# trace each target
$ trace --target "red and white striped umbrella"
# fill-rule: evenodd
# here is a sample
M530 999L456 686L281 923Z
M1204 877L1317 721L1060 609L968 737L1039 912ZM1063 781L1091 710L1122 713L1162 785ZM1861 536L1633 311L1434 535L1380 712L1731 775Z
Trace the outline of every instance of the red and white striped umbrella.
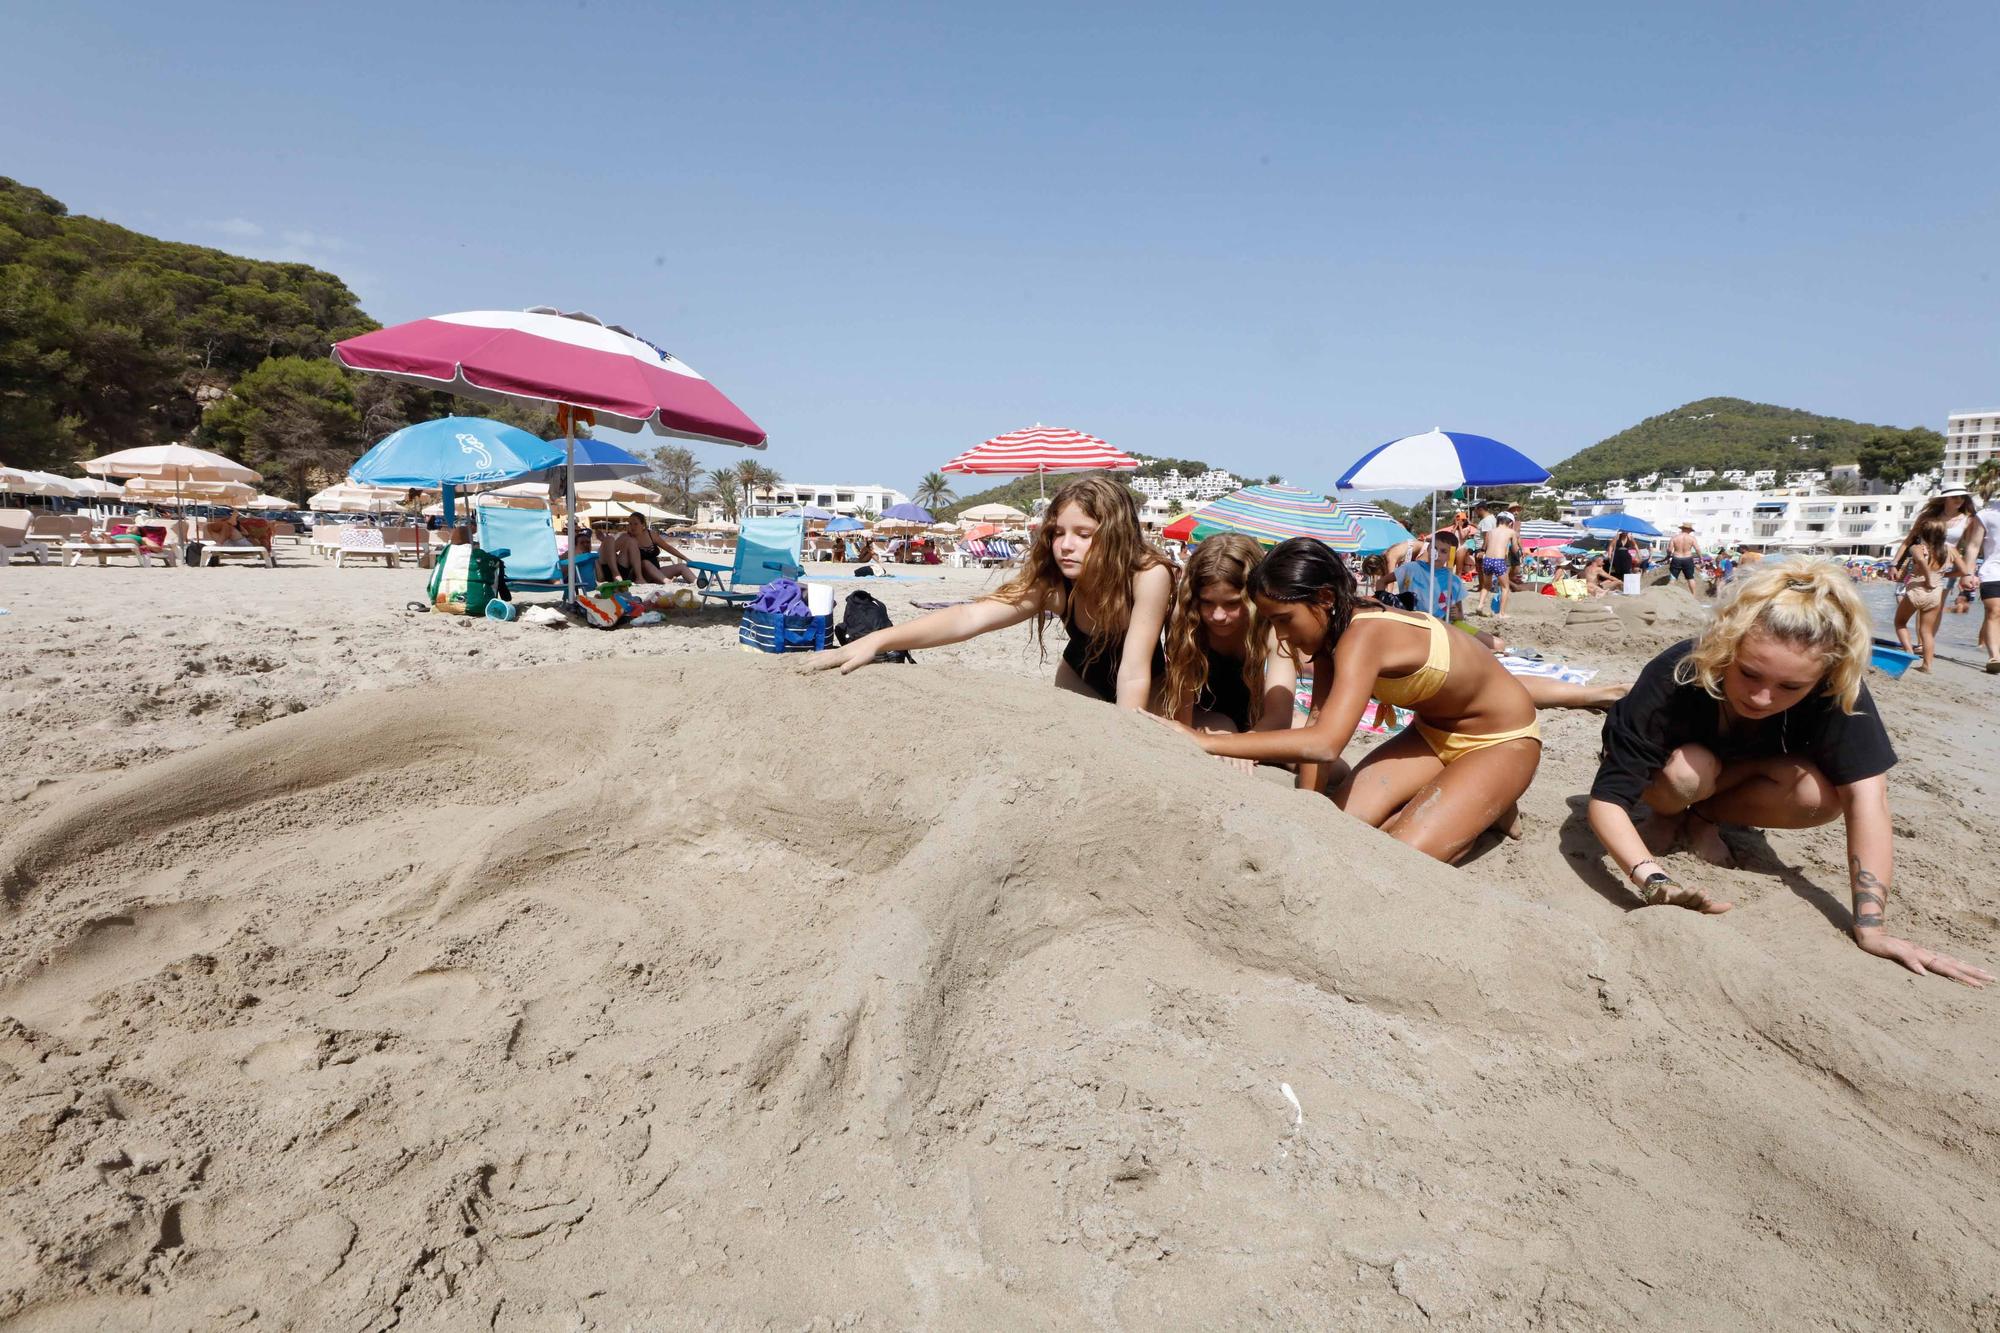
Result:
M1138 468L1138 460L1094 436L1064 428L1054 428L1038 425L991 438L942 465L942 471L984 475L1066 474L1093 471L1130 471Z

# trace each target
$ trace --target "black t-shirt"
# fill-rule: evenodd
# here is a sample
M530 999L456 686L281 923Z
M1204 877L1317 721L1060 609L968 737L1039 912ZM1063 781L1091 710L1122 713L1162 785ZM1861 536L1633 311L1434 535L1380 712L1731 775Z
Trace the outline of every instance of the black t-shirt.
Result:
M1610 709L1603 727L1601 761L1590 795L1631 809L1676 748L1689 742L1704 746L1725 760L1791 754L1811 761L1834 786L1845 786L1888 771L1897 758L1867 685L1861 685L1854 714L1844 714L1834 698L1816 691L1786 711L1757 723L1737 723L1723 732L1721 705L1697 683L1676 684L1675 668L1695 645L1691 639L1667 649L1643 669L1630 692Z

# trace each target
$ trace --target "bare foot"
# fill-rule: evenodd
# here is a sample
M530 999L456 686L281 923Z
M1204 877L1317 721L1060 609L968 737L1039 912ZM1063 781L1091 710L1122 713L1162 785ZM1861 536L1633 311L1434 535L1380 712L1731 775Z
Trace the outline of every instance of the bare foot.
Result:
M1717 824L1693 811L1688 811L1687 832L1691 849L1706 862L1720 867L1733 868L1735 864L1733 853L1724 839Z
M1604 711L1624 697L1630 690L1631 682L1617 682L1591 688L1587 693L1586 700L1581 706L1586 709L1596 711Z
M1671 851L1679 839L1685 822L1686 814L1664 815L1649 809L1645 816L1634 821L1635 827L1649 851L1656 856L1663 855Z
M1520 840L1523 835L1523 827L1518 803L1511 804L1498 816L1490 827L1499 831L1509 840Z

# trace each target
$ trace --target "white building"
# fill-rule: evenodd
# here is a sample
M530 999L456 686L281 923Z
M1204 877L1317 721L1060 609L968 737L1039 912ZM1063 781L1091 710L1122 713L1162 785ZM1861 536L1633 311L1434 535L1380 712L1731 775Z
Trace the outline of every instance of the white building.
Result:
M1129 485L1142 495L1163 500L1179 499L1186 505L1205 503L1241 488L1246 483L1227 470L1213 468L1194 476L1185 476L1177 469L1170 469L1161 477L1134 477Z
M845 516L878 515L885 509L908 501L908 496L893 488L875 484L837 483L801 483L787 482L756 492L746 512L752 517L774 516L793 509L810 506ZM709 501L700 505L698 519L704 522L717 521L721 516L720 507Z
M2000 456L2000 408L1990 411L1953 413L1947 419L1942 480L1943 488L1969 486L1972 472L1983 461Z
M1705 547L1751 545L1825 553L1879 553L1901 541L1926 497L1916 490L1892 495L1854 496L1762 490L1676 491L1629 492L1623 499L1623 512L1645 520L1669 535L1688 521Z

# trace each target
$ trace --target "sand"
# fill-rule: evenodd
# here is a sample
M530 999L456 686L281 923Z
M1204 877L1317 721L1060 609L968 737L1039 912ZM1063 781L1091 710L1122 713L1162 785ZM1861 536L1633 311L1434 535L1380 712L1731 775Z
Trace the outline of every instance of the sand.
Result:
M1742 905L1725 918L1632 907L1581 822L1597 720L1554 713L1521 842L1484 845L1465 869L1441 868L1283 785L1227 770L1154 723L1051 690L1030 638L1019 632L838 679L733 650L725 615L607 634L401 615L408 571L13 569L0 585L4 741L16 761L0 812L0 1318L11 1328L498 1329L1020 1327L2000 1327L2000 1033L1992 995L1906 974L1847 942L1839 828L1736 837L1745 869L1698 872ZM1900 864L1891 925L1992 966L1997 681L1942 665L1934 678L1875 683L1906 760L1891 776ZM1700 607L1664 589L1595 621L1534 601L1509 621L1515 638L1622 675L1699 622ZM992 578L968 572L887 587L889 604L973 595Z

